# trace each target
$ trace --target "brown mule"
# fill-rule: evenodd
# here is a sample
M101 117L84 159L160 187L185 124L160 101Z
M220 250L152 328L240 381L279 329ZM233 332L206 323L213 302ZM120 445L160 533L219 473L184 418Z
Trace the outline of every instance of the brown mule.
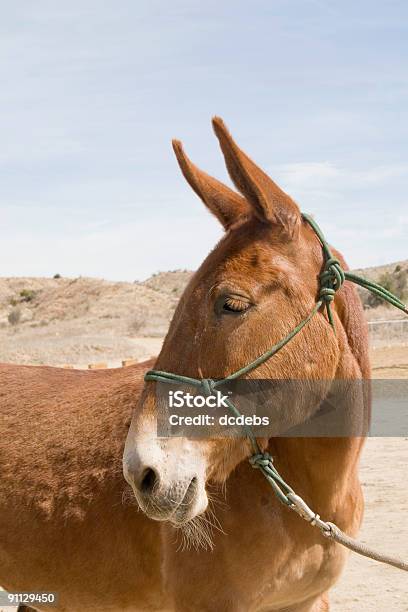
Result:
M142 376L150 363L125 369L94 372L8 366L0 369L2 405L9 431L1 440L2 481L0 494L1 512L0 584L10 590L57 590L60 610L152 610L237 612L279 610L302 612L328 610L327 591L339 576L347 554L278 502L265 481L246 461L251 451L245 438L212 439L158 438L156 431L157 407L154 382L143 385ZM200 171L188 159L177 141L173 146L187 181L227 230L224 237L195 274L180 301L155 368L192 376L219 378L245 365L287 334L313 308L318 290L318 275L322 266L322 250L312 230L302 220L297 205L237 147L220 119L213 121L233 182L242 196ZM281 475L324 519L336 522L347 533L356 534L361 520L363 504L357 471L362 442L361 438L274 438L259 440L263 449L268 449ZM249 376L266 379L351 380L369 377L366 329L361 305L354 288L347 284L335 295L335 335L322 311L294 340ZM121 503L120 455L131 409L135 409L124 452L124 472L144 513ZM300 398L295 397L284 425L296 425L311 415L326 400L324 395L305 410ZM180 549L176 540L181 531L196 544L208 540L207 522L222 526L212 534L212 549ZM363 397L345 394L340 400L345 410L364 418ZM206 512L212 489L225 482L226 495L223 505Z

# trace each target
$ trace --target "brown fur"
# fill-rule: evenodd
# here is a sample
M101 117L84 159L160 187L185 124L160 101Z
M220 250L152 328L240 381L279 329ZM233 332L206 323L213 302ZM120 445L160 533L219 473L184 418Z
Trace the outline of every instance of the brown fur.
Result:
M226 501L213 509L224 532L214 531L214 550L179 550L173 526L153 521L122 500L125 485L121 473L121 455L131 413L135 410L128 444L136 444L145 418L155 414L154 383L143 386L143 374L152 364L147 363L116 370L85 372L43 367L2 365L0 371L0 395L3 427L0 443L1 480L0 495L0 585L9 590L51 590L60 593L59 610L153 610L235 612L278 610L292 612L316 612L329 609L327 591L339 576L346 553L277 502L265 480L244 461L251 452L244 440L196 441L207 452L207 486L226 481ZM180 301L156 367L193 376L222 377L247 363L281 338L312 309L318 289L317 277L322 265L322 250L311 229L300 221L298 206L241 152L219 119L214 122L232 178L245 200L193 166L177 143L174 148L187 180L229 231L199 269ZM353 535L361 521L363 503L357 473L358 459L362 444L361 439L295 439L275 438L265 442L283 476L325 520L331 520ZM336 337L321 312L285 349L251 375L261 378L367 378L369 374L366 331L360 302L353 288L345 285L335 298ZM244 289L258 306L249 317L216 319L211 301L226 287Z

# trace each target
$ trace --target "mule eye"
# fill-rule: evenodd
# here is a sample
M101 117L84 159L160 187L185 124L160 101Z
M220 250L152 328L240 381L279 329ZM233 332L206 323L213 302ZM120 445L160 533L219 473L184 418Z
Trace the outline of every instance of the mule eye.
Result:
M234 297L229 297L224 300L222 307L222 311L230 313L241 313L249 309L250 305L247 301Z

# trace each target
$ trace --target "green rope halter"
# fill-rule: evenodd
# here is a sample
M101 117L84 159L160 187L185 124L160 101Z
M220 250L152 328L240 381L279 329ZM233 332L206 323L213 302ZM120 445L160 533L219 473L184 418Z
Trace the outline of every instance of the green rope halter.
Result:
M311 226L321 243L324 259L323 269L319 276L319 290L318 299L310 314L282 339L253 361L222 379L216 380L204 378L198 379L158 370L149 370L145 375L145 381L153 381L171 384L172 383L184 384L201 389L204 396L213 395L217 388L250 372L268 360L296 336L310 321L324 305L330 325L335 331L332 304L336 293L346 280L354 283L370 291L408 315L408 308L400 299L383 287L374 282L343 270L338 259L333 256L321 230L312 217L306 214L302 214L302 218ZM248 426L244 426L244 431L252 446L253 454L249 459L251 466L260 470L271 486L280 501L294 509L296 505L295 501L298 497L293 490L283 479L273 465L273 460L269 453L262 453L252 429ZM224 401L234 416L241 416L239 411L230 399Z
M333 318L331 310L331 302L334 300L335 294L341 287L346 279L370 291L408 315L408 308L399 298L382 286L370 280L361 277L351 272L343 270L338 259L333 256L329 246L320 228L311 216L304 213L302 216L304 220L308 222L318 237L322 247L324 256L324 267L319 277L320 285L319 298L325 302L328 318L333 327Z

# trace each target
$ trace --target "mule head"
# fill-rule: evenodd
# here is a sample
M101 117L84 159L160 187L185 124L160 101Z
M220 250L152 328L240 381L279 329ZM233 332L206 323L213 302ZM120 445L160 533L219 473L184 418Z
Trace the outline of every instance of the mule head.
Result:
M234 191L198 169L187 157L180 142L173 141L174 151L182 171L189 184L225 228L226 233L192 278L178 305L156 364L156 369L192 377L220 379L249 363L281 339L309 314L316 302L318 291L318 277L322 264L321 247L310 227L303 221L297 204L272 181L235 143L221 119L215 117L213 124L231 178L238 192ZM241 461L251 454L246 438L217 438L204 440L187 438L158 438L156 431L158 405L156 383L147 382L139 406L133 417L124 452L124 473L142 509L152 518L180 524L190 520L205 510L208 502L206 488L209 482L222 482ZM319 312L305 329L278 353L246 377L262 379L333 379L339 356L338 338L330 329L324 314ZM287 427L306 419L316 407L307 405L303 398L296 398L282 417ZM261 448L267 448L267 439L259 441Z

